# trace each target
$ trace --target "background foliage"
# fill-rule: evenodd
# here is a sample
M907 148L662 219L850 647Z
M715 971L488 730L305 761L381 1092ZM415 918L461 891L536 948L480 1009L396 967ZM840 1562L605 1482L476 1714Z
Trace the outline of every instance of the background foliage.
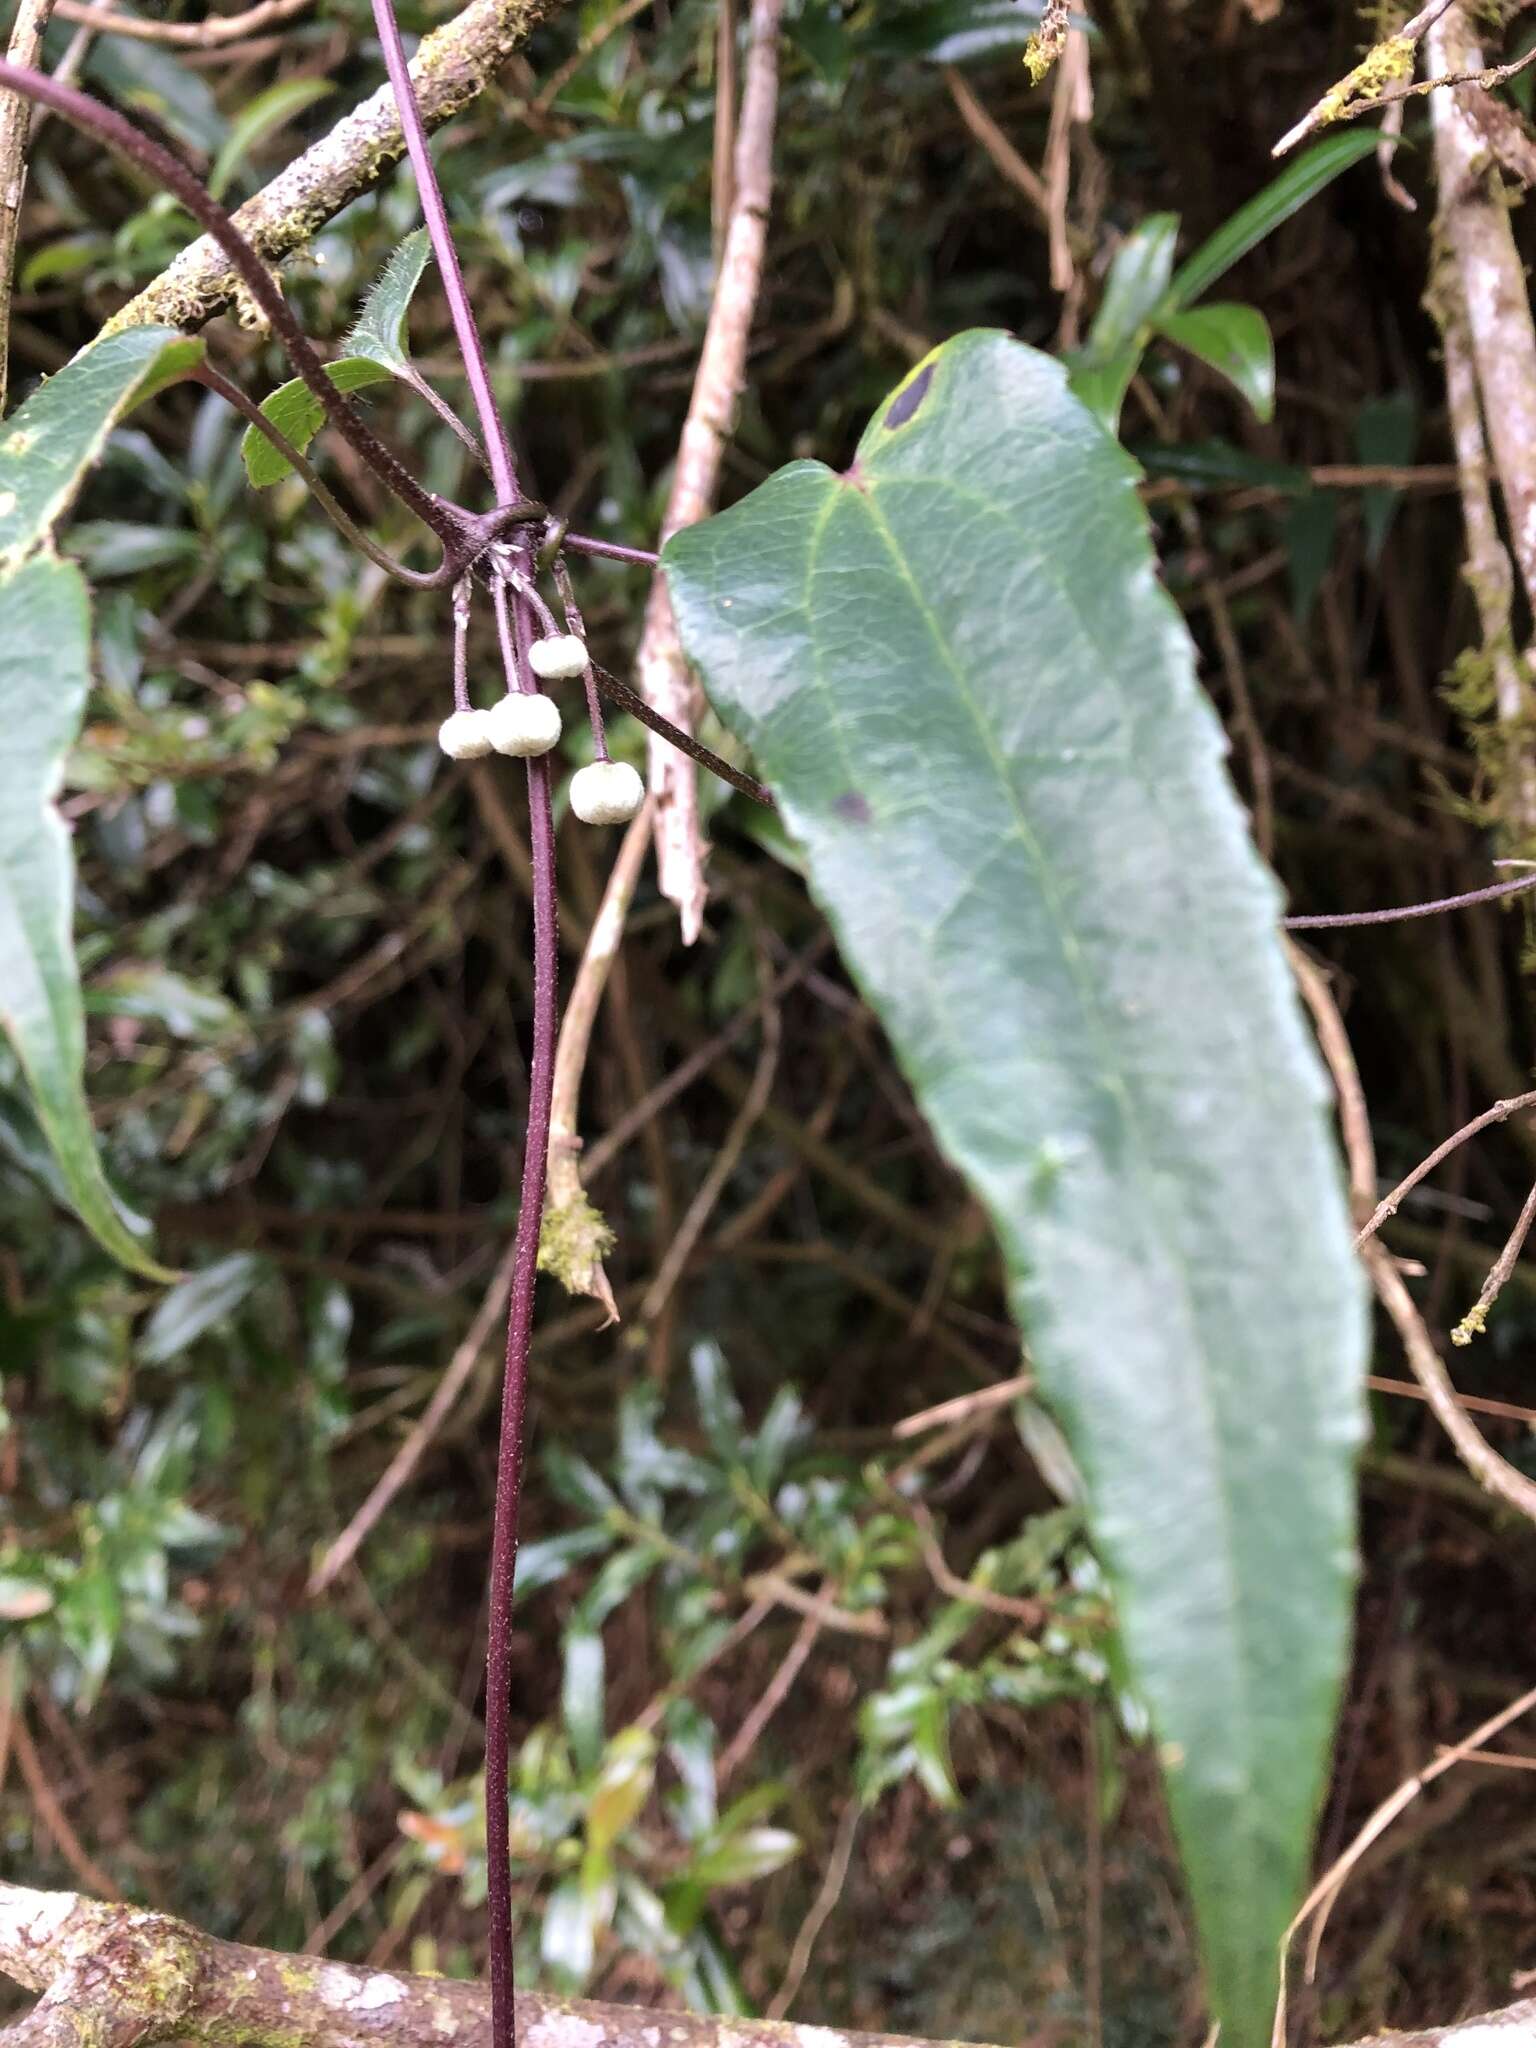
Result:
M241 1939L471 1970L484 1872L473 1781L495 1347L411 1487L324 1599L304 1583L421 1408L490 1279L510 1224L527 979L520 826L493 774L447 775L432 740L448 689L440 603L387 589L282 480L253 493L229 411L185 386L115 433L70 535L96 596L101 670L63 800L78 863L93 1099L111 1174L190 1278L168 1295L115 1269L65 1214L16 1073L0 1053L0 1623L12 1708L0 1826L7 1875L132 1893ZM516 1825L529 1977L732 2009L794 1992L812 1934L815 2017L1016 2039L1025 2025L1128 2042L1191 2036L1189 1936L1148 1759L1114 1691L1107 1610L1058 1441L1026 1393L908 1437L901 1418L1019 1371L997 1251L933 1144L777 838L733 798L716 813L708 942L685 953L669 912L643 895L588 1069L588 1150L689 1055L709 1051L685 1094L638 1119L589 1178L619 1241L608 1268L629 1319L616 1333L551 1289L540 1316ZM1039 164L1053 100L1022 72L1018 16L979 0L798 8L789 19L777 205L731 492L799 455L843 467L873 405L938 338L992 325L1064 354L1146 465L1165 579L1200 642L1258 832L1299 908L1359 908L1477 885L1503 817L1478 675L1456 659L1473 637L1426 280L1428 229L1387 204L1368 160L1232 259L1220 291L1267 318L1190 327L1217 277L1176 268L1271 178L1267 147L1367 32L1324 5L1108 7L1094 44L1094 119L1071 129L1070 287L1053 289L1042 221L972 139L967 93ZM439 147L441 167L531 484L591 529L640 544L655 532L710 283L714 5L564 13ZM1366 1466L1367 1576L1323 1855L1412 1764L1530 1676L1519 1622L1530 1546L1459 1473L1410 1403L1382 1397ZM1514 1772L1463 1775L1394 1834L1335 1914L1313 2016L1329 2032L1484 2002L1528 1959L1532 1836ZM1391 1177L1529 1070L1521 915L1482 909L1456 922L1330 937ZM86 75L165 129L239 197L380 76L366 7L324 0L279 34L192 58L99 36ZM176 211L52 122L35 148L13 348L16 380L59 365L189 234ZM1516 1124L1457 1160L1388 1235L1425 1262L1428 1313L1454 1322L1520 1202L1530 1139ZM404 171L322 233L291 285L310 331L341 345L368 285L417 217ZM774 1082L698 1255L656 1314L633 1314L752 1079L772 1059ZM1519 1403L1533 1292L1523 1268L1459 1382ZM641 573L594 564L580 590L600 658L623 674L646 591ZM383 384L364 396L442 490L461 484L462 455L418 400ZM602 883L603 844L562 833L565 943L577 949ZM285 381L275 350L221 321L213 348L259 396ZM409 321L415 360L448 366L447 328L429 276ZM369 510L372 485L329 448L330 472ZM1522 1425L1490 1423L1520 1461Z

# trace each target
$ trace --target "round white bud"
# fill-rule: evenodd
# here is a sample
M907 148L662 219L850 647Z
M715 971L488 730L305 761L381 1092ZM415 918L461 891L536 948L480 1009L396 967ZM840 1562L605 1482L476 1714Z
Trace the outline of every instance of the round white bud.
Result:
M562 733L562 720L559 706L550 697L540 694L511 693L485 713L492 747L500 754L523 758L545 754L556 745Z
M644 801L645 787L641 777L634 767L624 762L592 762L576 772L570 784L570 805L579 818L588 824L617 824L633 819Z
M445 754L456 760L479 758L489 753L493 744L489 726L489 714L478 710L463 710L452 713L441 725L438 736L440 746Z
M547 637L533 642L529 650L529 662L534 674L543 680L566 680L583 676L589 660L586 644L578 636L567 634Z

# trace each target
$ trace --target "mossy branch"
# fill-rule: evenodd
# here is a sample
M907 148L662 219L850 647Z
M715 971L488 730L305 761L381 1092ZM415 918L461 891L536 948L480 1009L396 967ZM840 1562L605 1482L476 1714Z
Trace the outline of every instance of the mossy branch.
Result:
M405 141L392 93L386 84L355 109L238 210L234 219L245 236L268 263L277 264L301 248L320 228L405 153ZM563 0L472 0L461 12L424 39L410 68L422 114L429 129L435 129L479 96L537 23ZM108 331L140 323L195 328L232 304L243 304L234 272L220 248L206 235L194 242L108 323Z
M209 2048L490 2048L490 1993L479 1983L360 1968L310 1956L286 1955L216 1939L166 1915L0 1883L0 1973L42 1996L33 2011L0 2032L0 2048L142 2048L170 2040ZM959 2048L959 2044L925 2042L799 2023L666 2012L519 1993L516 2003L517 2048ZM1487 2048L1489 2029L1497 2029L1512 2048L1525 2048L1536 2034L1536 2000L1447 2026L1374 2038L1353 2048ZM1020 2012L1020 2039L1033 2030L1033 2021Z
M0 2033L0 2048L130 2048L170 2040L221 2048L484 2048L491 2043L490 1991L478 1983L358 1968L310 1956L285 1955L214 1939L168 1916L0 1883L0 1971L43 1996L33 2012ZM517 2048L950 2048L950 2044L911 2044L892 2037L793 2024L656 2011L518 1993L516 2002Z

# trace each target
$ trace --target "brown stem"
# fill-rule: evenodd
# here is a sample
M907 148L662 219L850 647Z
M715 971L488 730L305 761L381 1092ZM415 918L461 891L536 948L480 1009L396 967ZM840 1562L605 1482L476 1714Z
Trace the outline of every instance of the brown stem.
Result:
M783 0L752 0L744 95L735 153L732 204L717 281L662 528L662 540L708 514L717 486L721 462L744 377L748 340L759 294L772 189L772 159L778 95L778 41ZM650 747L649 779L654 801L659 888L679 908L684 943L691 943L701 931L705 891L696 776L692 763L653 741ZM672 745L692 754L682 737L694 720L694 689L662 577L652 585L635 671L644 700L667 724Z
M8 344L20 210L25 186L28 144L32 128L32 104L20 95L7 94L0 103L0 417L5 413L8 390ZM20 0L5 53L10 63L29 68L36 66L55 0Z

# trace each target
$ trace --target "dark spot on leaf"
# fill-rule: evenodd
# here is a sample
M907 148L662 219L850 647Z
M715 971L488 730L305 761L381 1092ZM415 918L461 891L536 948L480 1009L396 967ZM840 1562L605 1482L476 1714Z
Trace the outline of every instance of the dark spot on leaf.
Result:
M858 792L848 791L833 800L832 809L836 815L848 822L861 825L869 822L872 814L867 800Z
M883 424L889 429L895 429L907 423L915 414L925 398L932 381L934 366L929 363L896 395L888 410Z

